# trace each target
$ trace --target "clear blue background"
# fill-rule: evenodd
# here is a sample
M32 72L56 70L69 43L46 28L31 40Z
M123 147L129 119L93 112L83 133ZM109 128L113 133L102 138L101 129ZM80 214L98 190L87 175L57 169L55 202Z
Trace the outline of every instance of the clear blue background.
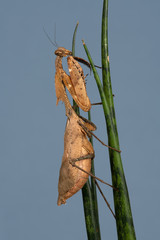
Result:
M57 190L59 170L63 153L63 140L66 118L64 111L64 105L60 104L56 108L56 99L54 85L55 62L54 49L43 32L43 26L54 40L54 30L56 22L56 40L60 46L71 49L72 37L76 23L79 19L79 25L76 42L76 55L87 59L80 39L84 39L96 64L101 65L100 49L102 1L90 1L30 0L26 1L20 0L10 1L2 0L0 10L0 29L1 34L0 53L0 190L0 240L20 240L87 239L86 234L82 201L80 192L67 201L65 206L58 207L56 203L58 194ZM124 168L130 195L131 204L137 238L147 240L159 238L160 232L159 222L160 216L159 170L160 166L159 152L160 148L159 136L160 112L159 100L160 84L160 46L160 33L159 29L160 17L160 4L158 0L151 1L147 0L143 1L117 1L110 1L109 8L109 46L112 82L118 128ZM102 239L117 239L116 226L115 221L98 192L99 211ZM95 140L94 143L96 155L96 175L111 183L108 150ZM102 108L98 106L92 108L92 120L98 127L96 134L107 143L107 138ZM87 77L87 86L88 94L92 102L100 101L99 95L93 75ZM112 190L108 187L102 186L104 193L113 208ZM85 75L90 71L84 67Z

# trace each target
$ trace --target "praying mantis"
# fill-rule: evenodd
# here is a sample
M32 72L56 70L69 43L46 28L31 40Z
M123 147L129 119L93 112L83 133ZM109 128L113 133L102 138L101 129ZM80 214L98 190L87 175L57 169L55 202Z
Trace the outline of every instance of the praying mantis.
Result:
M91 122L77 115L71 105L65 90L65 86L76 103L83 111L87 112L91 109L91 105L98 105L102 103L91 104L90 100L87 94L85 81L85 77L82 69L80 65L77 61L81 62L87 66L91 69L91 65L83 59L78 57L72 56L72 52L68 50L63 47L59 47L55 52L56 57L55 64L56 71L55 76L55 87L56 95L57 99L56 104L60 101L64 102L65 106L66 116L68 117L64 136L64 153L62 158L62 162L59 175L58 191L59 195L58 196L57 205L65 204L67 199L71 197L82 188L88 179L89 175L93 177L96 185L114 217L115 216L100 187L96 179L111 187L117 191L118 189L111 185L98 178L91 173L90 174L91 166L91 162L94 157L94 150L92 145L88 139L92 134L96 138L104 145L109 148L120 153L121 151L113 148L105 144L92 133L92 131L96 130L96 126ZM62 57L67 57L68 68L70 76L64 71L62 64ZM44 31L47 37L52 44L57 47L57 43L52 41L47 33L44 28ZM102 68L96 65L94 67Z
M57 105L60 100L65 104L66 117L68 117L64 137L64 153L62 159L62 164L60 170L59 178L58 189L59 194L57 203L58 205L65 204L67 199L69 198L81 189L84 185L88 179L89 175L93 176L95 178L99 179L90 173L91 167L91 161L94 156L94 150L92 145L87 137L90 137L91 131L96 130L96 126L91 122L86 119L81 117L77 115L72 107L68 98L65 89L65 85L72 96L76 101L82 109L87 109L83 103L91 103L87 95L86 88L84 82L84 76L83 71L81 67L76 68L77 64L73 61L73 65L68 65L71 67L70 74L72 71L74 75L68 76L63 69L62 62L62 57L65 56L71 55L71 52L63 48L58 48L55 52L56 56L57 55L55 63L56 68L55 79L55 86L57 101ZM74 86L79 85L82 93L73 97L79 89ZM107 145L106 146L116 151L121 152ZM74 81L71 80L76 76ZM79 84L74 82L79 81ZM73 90L76 89L76 91Z

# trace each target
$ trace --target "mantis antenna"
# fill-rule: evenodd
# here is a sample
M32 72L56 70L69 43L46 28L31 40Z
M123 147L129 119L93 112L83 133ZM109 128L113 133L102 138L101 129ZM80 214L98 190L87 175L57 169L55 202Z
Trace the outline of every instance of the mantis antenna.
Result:
M57 35L55 35L53 36L55 37L54 42L52 41L50 37L46 31L44 27L43 26L43 30L46 36L52 45L57 48L59 47L56 41L56 36ZM56 27L55 29L55 33L56 34Z

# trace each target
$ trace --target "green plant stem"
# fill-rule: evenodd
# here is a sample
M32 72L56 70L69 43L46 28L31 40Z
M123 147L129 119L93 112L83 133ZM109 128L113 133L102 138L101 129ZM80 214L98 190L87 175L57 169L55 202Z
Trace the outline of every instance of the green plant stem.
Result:
M72 55L75 56L75 43L76 35L79 23L78 20L73 34L72 43Z
M98 212L98 208L97 193L96 186L94 178L90 177L91 183L90 188L91 186L92 202L93 206L92 206L94 214L95 223L95 227L98 238L99 239L101 239L100 231L99 216ZM94 160L93 158L92 160L91 172L94 176L95 175ZM89 110L88 115L88 120L92 121L91 120L91 113ZM90 141L92 144L93 146L93 136L91 136Z
M100 235L100 231L98 213L98 209L97 198L95 189L92 183L92 187L90 184L89 179L82 189L82 195L84 211L86 227L87 232L88 240L99 240L101 239ZM72 55L75 56L75 42L76 34L79 22L78 24L78 21L74 31L72 43ZM76 113L79 114L80 114L79 108L74 100L73 101L73 105ZM94 167L92 164L92 169L94 169ZM92 188L93 186L93 190Z
M116 219L118 238L120 240L130 240L134 239L135 240L135 235L132 216L131 211L128 193L126 182L122 165L121 158L120 154L113 150L109 150L111 168L112 178L112 183L114 187L118 188L119 191L117 191L113 190L114 194L114 201L115 207ZM102 102L105 117L108 135L109 143L110 146L119 149L119 145L118 136L116 132L115 124L116 120L112 118L114 117L110 111L110 108L105 96L105 95L99 76L93 62L87 47L83 41L84 48L86 52L87 56L92 68L93 72L99 91Z
M82 189L82 193L83 203L85 219L86 227L87 232L88 240L96 240L100 239L96 230L96 219L94 213L94 208L92 198L92 194L90 185L88 180L87 182Z
M103 88L106 99L109 107L113 122L115 130L115 132L117 135L117 137L118 137L118 133L117 128L115 114L112 89L111 81L110 68L109 59L108 40L108 0L103 2L102 22L101 43L101 48L102 66L102 72ZM118 139L119 138L116 139L119 141Z
M119 192L114 191L114 203L115 207L116 219L118 239L121 240L127 240L136 239L133 221L130 203L128 191L126 182L123 168L120 154L117 153L111 150L109 150L112 179L113 185L119 189ZM108 0L104 0L103 3L102 24L101 43L102 69L103 85L104 93L106 97L107 103L109 107L109 111L108 115L110 115L112 121L110 125L107 124L108 139L109 145L115 144L113 145L119 146L119 141L116 121L114 105L112 91L110 71L108 47Z

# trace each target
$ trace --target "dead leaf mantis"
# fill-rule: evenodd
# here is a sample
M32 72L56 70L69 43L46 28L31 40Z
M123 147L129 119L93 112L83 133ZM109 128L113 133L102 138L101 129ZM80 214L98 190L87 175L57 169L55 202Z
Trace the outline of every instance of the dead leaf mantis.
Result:
M57 105L60 100L64 102L67 116L68 117L65 131L64 140L64 152L62 160L62 164L60 170L58 189L59 194L57 204L60 205L65 203L68 198L69 198L82 188L88 179L89 175L110 186L114 188L114 187L106 183L100 179L96 177L90 173L91 167L91 161L94 156L94 150L92 145L86 136L90 136L91 131L95 131L96 127L93 123L87 121L87 120L77 116L71 105L69 101L65 90L65 86L66 86L72 97L80 108L84 111L89 111L91 107L91 104L86 91L85 78L83 71L80 65L77 61L81 62L85 64L90 67L89 63L83 59L76 57L72 57L72 52L62 47L60 47L55 51L55 55L57 55L55 63L56 70L55 77L55 85L57 100ZM68 56L67 59L70 76L63 70L62 62L62 58ZM113 215L115 216L103 194L98 184L95 180L97 186ZM102 142L92 133L102 144L116 151L120 152L120 151L106 145ZM50 39L47 33L45 32L47 36L54 46L56 45Z
M92 146L87 137L91 135L91 131L95 131L96 127L94 124L83 118L78 116L73 109L70 103L65 90L64 83L66 76L63 72L63 70L61 67L62 61L61 63L61 59L58 55L55 62L57 67L55 77L56 94L57 98L57 105L60 100L64 102L67 116L68 117L65 131L64 140L64 153L62 159L62 164L60 170L59 178L58 189L59 194L57 203L58 205L65 204L67 199L69 198L82 188L88 179L89 175L105 183L105 182L92 175L90 172L91 168L91 161L94 156L94 150ZM121 152L109 146L102 144L116 151Z

